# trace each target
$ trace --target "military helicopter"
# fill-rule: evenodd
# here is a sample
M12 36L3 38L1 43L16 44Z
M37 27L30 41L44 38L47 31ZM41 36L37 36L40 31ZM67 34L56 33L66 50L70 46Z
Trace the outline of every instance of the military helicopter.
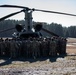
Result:
M61 12L52 11L44 10L36 9L32 8L32 9L24 6L12 5L0 5L0 7L4 7L2 8L6 7L11 8L21 8L22 10L12 13L1 18L0 17L0 21L2 21L10 17L20 13L23 12L24 12L25 16L25 25L17 24L15 27L18 32L14 32L13 35L13 37L18 38L23 38L36 37L41 37L42 36L40 32L40 30L42 30L52 35L59 37L59 35L58 35L43 28L41 23L37 24L33 26L32 19L32 13L33 11L37 11L49 13L53 13L58 14L72 16L76 16L76 15L72 14L65 13ZM0 33L3 32L13 29L15 28L11 28L4 30L0 31ZM31 29L34 28L34 31Z

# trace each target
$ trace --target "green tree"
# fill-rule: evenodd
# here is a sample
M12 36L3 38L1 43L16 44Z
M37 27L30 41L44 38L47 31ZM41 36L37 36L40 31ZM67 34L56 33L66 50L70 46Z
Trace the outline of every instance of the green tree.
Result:
M73 37L76 38L76 26L70 26L69 28L68 26L69 37Z

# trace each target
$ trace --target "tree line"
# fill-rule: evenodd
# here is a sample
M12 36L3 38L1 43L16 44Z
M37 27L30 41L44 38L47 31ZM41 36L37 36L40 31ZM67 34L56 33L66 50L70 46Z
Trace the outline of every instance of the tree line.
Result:
M66 37L69 37L76 38L76 26L72 26L72 25L68 27L64 27L60 24L54 23L49 24L47 23L41 23L43 24L43 28L44 28L60 36L68 38ZM20 24L25 25L25 21L23 20L3 20L5 21L1 21L0 24L0 37L12 37L12 35L15 31L16 33L16 29L14 29L6 31L6 29L15 28L16 23L17 24ZM53 36L41 30L40 32L44 35L42 36L48 36L46 37L51 36ZM33 24L36 24L38 22L33 22ZM5 30L4 32L2 31Z

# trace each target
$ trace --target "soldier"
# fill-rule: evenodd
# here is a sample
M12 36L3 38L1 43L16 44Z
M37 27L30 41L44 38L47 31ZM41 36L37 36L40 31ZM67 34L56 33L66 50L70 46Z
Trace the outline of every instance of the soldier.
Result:
M32 42L32 55L34 59L37 57L37 47L36 49L37 45L36 38L34 38Z
M9 45L10 47L9 39L7 37L5 40L5 52L7 57L11 56L10 55L10 50Z
M32 55L34 59L41 56L40 55L39 43L35 37L32 42Z
M43 57L47 56L48 53L47 48L47 43L45 39L43 39L43 41L41 43L42 51L42 55Z
M56 48L56 43L53 37L50 42L50 48L49 55L52 56L56 56L57 55Z
M16 57L20 57L20 53L21 47L21 43L20 39L16 39L14 40L15 44L16 53Z
M40 38L39 43L40 55L41 58L43 56L42 49L42 42L43 40L44 39Z
M42 56L40 54L40 41L38 37L37 39L37 49L38 57Z
M49 49L49 54L51 57L52 53L52 40L50 38Z
M64 38L64 54L66 54L66 46L67 42L66 38Z
M61 53L62 47L62 42L61 37L58 37L57 48L57 52L60 56Z
M1 38L0 46L1 52L1 56L5 56L5 43L3 39Z
M28 58L32 56L32 42L29 37L26 42L26 55Z
M47 56L49 56L50 48L50 40L51 42L50 38L46 38L47 46Z
M21 51L21 55L24 57L28 57L27 51L28 53L27 48L27 41L26 40L22 40L22 44Z
M45 40L46 42L46 56L49 56L49 39L46 38Z
M10 42L10 57L12 58L16 58L17 56L17 50L16 49L18 48L16 43L15 40L16 39L12 39Z
M1 55L1 37L0 39L0 57Z
M62 45L61 54L66 54L66 39L62 38Z

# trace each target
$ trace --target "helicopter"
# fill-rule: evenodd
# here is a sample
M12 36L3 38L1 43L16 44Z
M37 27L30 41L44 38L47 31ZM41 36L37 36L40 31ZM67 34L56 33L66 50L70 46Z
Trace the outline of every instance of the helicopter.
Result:
M48 13L52 13L64 15L72 16L76 16L76 15L67 13L60 12L52 11L44 10L32 8L32 9L28 7L15 5L0 5L0 9L2 7L3 8L7 8L5 7L10 8L21 8L22 10L12 13L1 18L0 17L0 21L2 21L10 17L20 13L23 12L24 12L25 16L24 20L25 18L25 25L19 24L18 23L15 27L17 31L18 32L15 32L12 34L14 38L23 38L36 37L42 37L42 34L39 32L42 30L54 36L58 37L60 36L50 31L48 31L48 30L43 28L41 23L39 23L33 26L33 22L32 21L33 17L32 16L32 12L37 11ZM12 29L13 29L15 28L11 28L4 30L0 31L0 33L3 32L8 31ZM34 31L32 29L33 27Z

